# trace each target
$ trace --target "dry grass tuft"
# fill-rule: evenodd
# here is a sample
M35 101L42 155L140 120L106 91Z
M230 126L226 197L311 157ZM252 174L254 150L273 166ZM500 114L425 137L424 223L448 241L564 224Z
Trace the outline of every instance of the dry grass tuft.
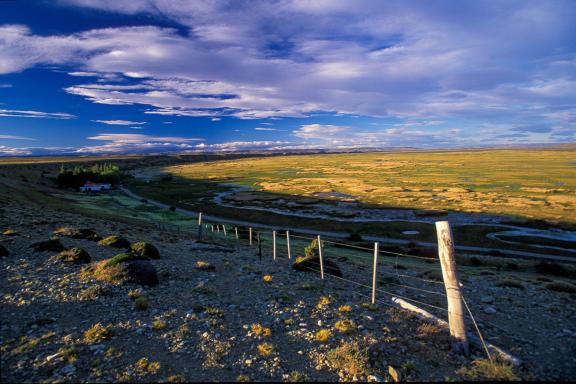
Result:
M354 332L357 328L356 324L352 320L348 319L343 319L336 322L335 325L336 330L337 330L342 333L347 334Z
M331 298L328 296L321 296L317 305L318 310L319 309L323 309L323 308L331 303Z
M273 353L274 349L273 345L265 342L258 345L257 348L260 355L265 357L269 356Z
M352 311L352 307L349 305L343 305L338 308L339 313L340 312L345 313L350 312Z
M322 329L318 331L315 336L316 341L320 342L321 343L327 343L331 336L331 331L328 329Z
M84 332L84 340L88 343L98 343L109 339L114 335L113 329L111 325L105 326L104 327L101 323L97 323Z
M211 271L215 270L215 267L208 262L202 260L198 260L195 265L195 267L197 270L206 271Z
M368 352L365 348L362 348L358 342L351 342L347 343L343 343L337 348L330 350L326 355L328 363L330 367L341 371L346 375L343 379L348 379L355 376L358 377L366 377L371 373L369 361Z
M497 362L492 362L487 359L478 359L473 361L471 366L461 368L455 373L467 379L478 380L512 381L517 381L521 378L517 376L510 364L505 364Z
M264 275L263 278L263 282L267 283L271 283L273 280L273 276L269 275Z
M164 329L167 327L167 323L161 319L154 319L152 323L152 329L156 331L159 331Z
M261 324L255 323L256 324L252 324L251 329L252 333L257 336L267 337L271 336L271 329L263 326Z

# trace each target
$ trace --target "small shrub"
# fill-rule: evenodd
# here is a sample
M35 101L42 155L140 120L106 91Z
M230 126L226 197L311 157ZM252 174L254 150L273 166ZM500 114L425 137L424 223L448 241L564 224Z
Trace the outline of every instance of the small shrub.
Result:
M337 330L342 333L347 334L351 333L355 331L357 327L355 323L352 320L348 319L343 319L336 322L335 325L336 330Z
M116 248L120 248L129 249L130 247L130 242L124 238L123 238L119 236L112 235L114 236L109 236L99 241L98 242L99 245L108 246Z
M62 358L70 364L73 364L77 361L78 357L78 351L75 347L71 347L69 348L61 348L58 352L62 357Z
M338 311L343 313L350 312L352 311L352 307L349 305L343 305L338 308Z
M147 298L143 296L140 296L134 300L134 305L135 309L140 310L145 310L149 308L150 306L150 304Z
M144 357L140 359L135 363L134 368L139 371L146 371L146 370L148 366L148 359Z
M160 255L158 249L152 245L146 242L137 242L130 245L131 252L140 256L149 258L150 259L159 259Z
M331 298L328 296L321 296L317 305L318 310L323 308L331 303Z
M264 343L259 344L257 347L259 354L265 357L269 356L273 353L274 349L273 345L269 343L264 342Z
M460 368L456 373L461 376L467 379L482 380L502 380L506 381L521 380L515 373L512 366L509 364L505 364L497 362L492 362L487 359L477 359L472 362L472 366Z
M152 362L148 364L147 371L152 374L153 374L157 373L160 369L161 368L161 364L160 363L156 361L157 362Z
M305 382L309 381L308 377L304 373L297 371L292 371L284 378L284 382Z
M82 263L89 263L91 260L90 254L81 248L75 247L63 251L54 256L54 259L60 261L79 264Z
M545 285L546 289L553 291L569 293L576 293L576 286L572 284L564 282L553 282Z
M267 283L271 283L273 281L273 277L270 275L264 275L263 278L263 282Z
M250 377L246 375L241 374L237 376L236 381L237 382L251 382L251 381Z
M181 375L170 375L167 379L168 382L171 383L181 383L185 382L185 380L183 376Z
M143 296L142 292L141 292L137 290L130 290L128 293L128 297L133 300L139 299L138 298Z
M215 269L215 267L208 262L200 260L198 260L195 265L195 267L197 270L206 271L214 271Z
M329 340L331 335L331 331L328 329L322 329L318 331L315 336L316 341L320 342L321 343L325 343Z
M501 287L514 288L519 289L523 289L525 288L523 284L520 282L515 280L509 279L505 279L496 283L496 286Z
M113 330L111 326L104 326L100 323L97 323L84 332L84 340L89 343L98 343L110 339L113 335Z

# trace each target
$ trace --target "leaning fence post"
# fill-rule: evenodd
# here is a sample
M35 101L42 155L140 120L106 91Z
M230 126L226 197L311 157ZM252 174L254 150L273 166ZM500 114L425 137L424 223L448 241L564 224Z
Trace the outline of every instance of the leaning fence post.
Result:
M375 305L376 299L376 295L377 273L378 259L379 247L379 243L375 241L374 246L374 254L373 269L372 290L372 294L371 301L372 305Z
M239 239L238 232L238 228L236 227L234 227L235 233L235 237L237 241Z
M225 239L227 236L227 234L225 225L223 224L222 226Z
M249 245L252 245L252 229L253 228L249 227Z
M324 279L323 257L322 254L322 247L321 238L319 234L317 237L319 254L320 270L321 275L321 279Z
M291 259L290 241L290 235L288 229L286 232L287 250L288 255L288 259Z
M451 229L448 221L440 221L436 223L439 257L441 263L442 273L448 301L448 313L450 333L453 338L453 342L452 346L454 351L468 355L469 349L466 331L464 313L459 283L457 274L455 258L454 245Z
M218 224L217 223L216 228L218 233L220 233L220 225Z
M276 260L276 233L275 229L272 233L273 237L273 260Z

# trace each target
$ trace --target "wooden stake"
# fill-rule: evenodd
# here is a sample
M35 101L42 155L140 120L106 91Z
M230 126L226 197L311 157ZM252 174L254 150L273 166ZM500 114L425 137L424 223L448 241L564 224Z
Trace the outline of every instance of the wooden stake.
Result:
M286 231L287 250L288 255L288 259L291 259L291 255L290 242L290 236L289 231Z
M225 237L227 237L227 234L225 225L222 225L224 236Z
M375 241L374 246L374 256L373 269L372 290L372 296L371 301L372 305L375 305L376 299L376 295L377 273L378 259L379 247L379 243Z
M317 236L319 255L320 267L321 279L324 279L324 270L323 263L322 246L321 239L320 235Z
M219 233L220 231L220 225L216 225L217 232Z
M252 229L253 228L249 227L249 245L252 245Z
M275 229L272 233L273 237L273 260L276 260L276 233Z
M455 352L468 355L469 351L469 347L466 332L464 313L462 299L456 267L453 237L450 227L449 222L445 221L436 222L439 256L441 264L443 278L448 301L448 313L450 332L453 339L452 347Z
M235 237L237 241L239 239L238 232L238 228L236 227L234 227L235 233Z

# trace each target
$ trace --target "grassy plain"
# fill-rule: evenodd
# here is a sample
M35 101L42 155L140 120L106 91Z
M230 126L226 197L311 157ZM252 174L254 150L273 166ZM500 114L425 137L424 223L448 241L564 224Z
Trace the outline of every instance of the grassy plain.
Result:
M389 152L348 154L329 154L246 159L199 163L166 167L165 171L181 178L197 181L223 182L236 184L271 193L304 196L313 196L318 193L341 193L353 196L358 202L394 207L449 210L514 216L535 219L543 219L576 223L576 148L566 148L529 150L525 149L430 152Z

